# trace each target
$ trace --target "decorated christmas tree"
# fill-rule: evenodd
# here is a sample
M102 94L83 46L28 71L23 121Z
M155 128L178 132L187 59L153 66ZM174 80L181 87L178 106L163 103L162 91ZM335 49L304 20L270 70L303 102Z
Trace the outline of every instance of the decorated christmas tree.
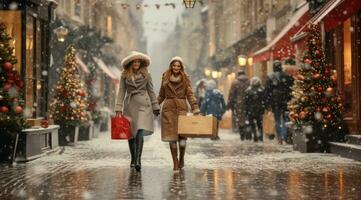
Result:
M9 41L12 39L6 32L6 27L4 24L0 24L0 133L14 133L21 132L22 129L25 128L25 122L23 114L24 106L24 84L19 73L14 66L17 62L13 54L13 48L9 45Z
M75 57L75 50L71 45L67 51L65 58L65 65L61 72L60 76L55 88L55 94L50 106L51 116L57 124L75 125L79 125L88 121L89 116L88 116L86 111L87 107L87 95L84 89L84 86L80 78Z
M307 49L303 55L301 67L297 76L293 90L293 98L289 104L290 118L297 129L316 136L318 143L323 145L327 150L328 142L331 141L336 141L343 140L345 129L343 125L342 108L341 99L337 92L336 82L337 82L336 72L331 67L327 65L324 53L323 52L319 28L315 25L311 25L309 28L309 32L307 37Z

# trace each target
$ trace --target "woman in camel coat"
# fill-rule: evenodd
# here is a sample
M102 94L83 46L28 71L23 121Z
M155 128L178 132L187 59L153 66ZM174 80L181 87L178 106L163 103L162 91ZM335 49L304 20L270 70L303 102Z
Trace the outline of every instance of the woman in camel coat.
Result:
M174 57L170 63L169 69L163 74L161 86L158 98L159 105L163 103L162 109L161 130L162 141L169 142L174 168L173 166L173 170L176 171L183 168L184 164L184 157L186 146L186 138L180 137L177 132L178 122L178 115L186 115L188 111L187 100L190 105L193 113L195 114L199 114L199 108L197 104L197 101L193 92L189 78L184 71L184 67L182 59L179 57ZM177 141L179 145L179 161L178 156Z
M147 69L150 63L150 58L146 55L139 52L132 52L130 55L123 59L121 64L124 69L121 76L119 92L115 109L117 115L123 114L127 117L131 119L131 126L132 138L128 141L131 158L131 167L135 167L138 172L141 168L141 157L143 146L143 136L151 135L154 130L154 115L159 115L160 109L154 91L151 77Z

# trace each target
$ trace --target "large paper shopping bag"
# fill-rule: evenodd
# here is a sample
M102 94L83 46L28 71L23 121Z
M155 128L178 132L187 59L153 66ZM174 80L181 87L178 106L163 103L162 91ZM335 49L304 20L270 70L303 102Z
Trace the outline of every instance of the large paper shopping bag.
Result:
M263 133L267 134L268 135L272 135L276 133L275 127L275 123L274 114L271 112L266 112L263 117Z
M121 115L118 115L111 117L111 139L118 140L127 140L131 138L131 126L130 122L125 116Z
M218 131L217 123L217 119L215 117L211 116L203 116L199 115L193 116L184 116L182 115L178 117L178 133L180 136L194 138L214 138L216 135Z
M231 111L227 111L223 116L222 120L220 122L220 128L225 129L231 129L232 127L232 120Z

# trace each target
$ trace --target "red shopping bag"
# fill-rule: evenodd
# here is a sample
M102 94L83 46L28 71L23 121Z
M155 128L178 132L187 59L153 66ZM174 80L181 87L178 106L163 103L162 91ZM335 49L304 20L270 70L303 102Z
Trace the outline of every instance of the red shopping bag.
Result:
M121 115L113 116L111 118L111 139L118 140L127 140L131 138L131 126L130 122L125 116Z

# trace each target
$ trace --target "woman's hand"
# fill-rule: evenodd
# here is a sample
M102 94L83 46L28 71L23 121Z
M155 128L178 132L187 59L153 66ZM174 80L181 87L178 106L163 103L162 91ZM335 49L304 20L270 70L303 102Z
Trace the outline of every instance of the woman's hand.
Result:
M156 116L159 116L160 114L160 110L153 110L153 114Z
M193 115L200 115L200 112L194 112Z

